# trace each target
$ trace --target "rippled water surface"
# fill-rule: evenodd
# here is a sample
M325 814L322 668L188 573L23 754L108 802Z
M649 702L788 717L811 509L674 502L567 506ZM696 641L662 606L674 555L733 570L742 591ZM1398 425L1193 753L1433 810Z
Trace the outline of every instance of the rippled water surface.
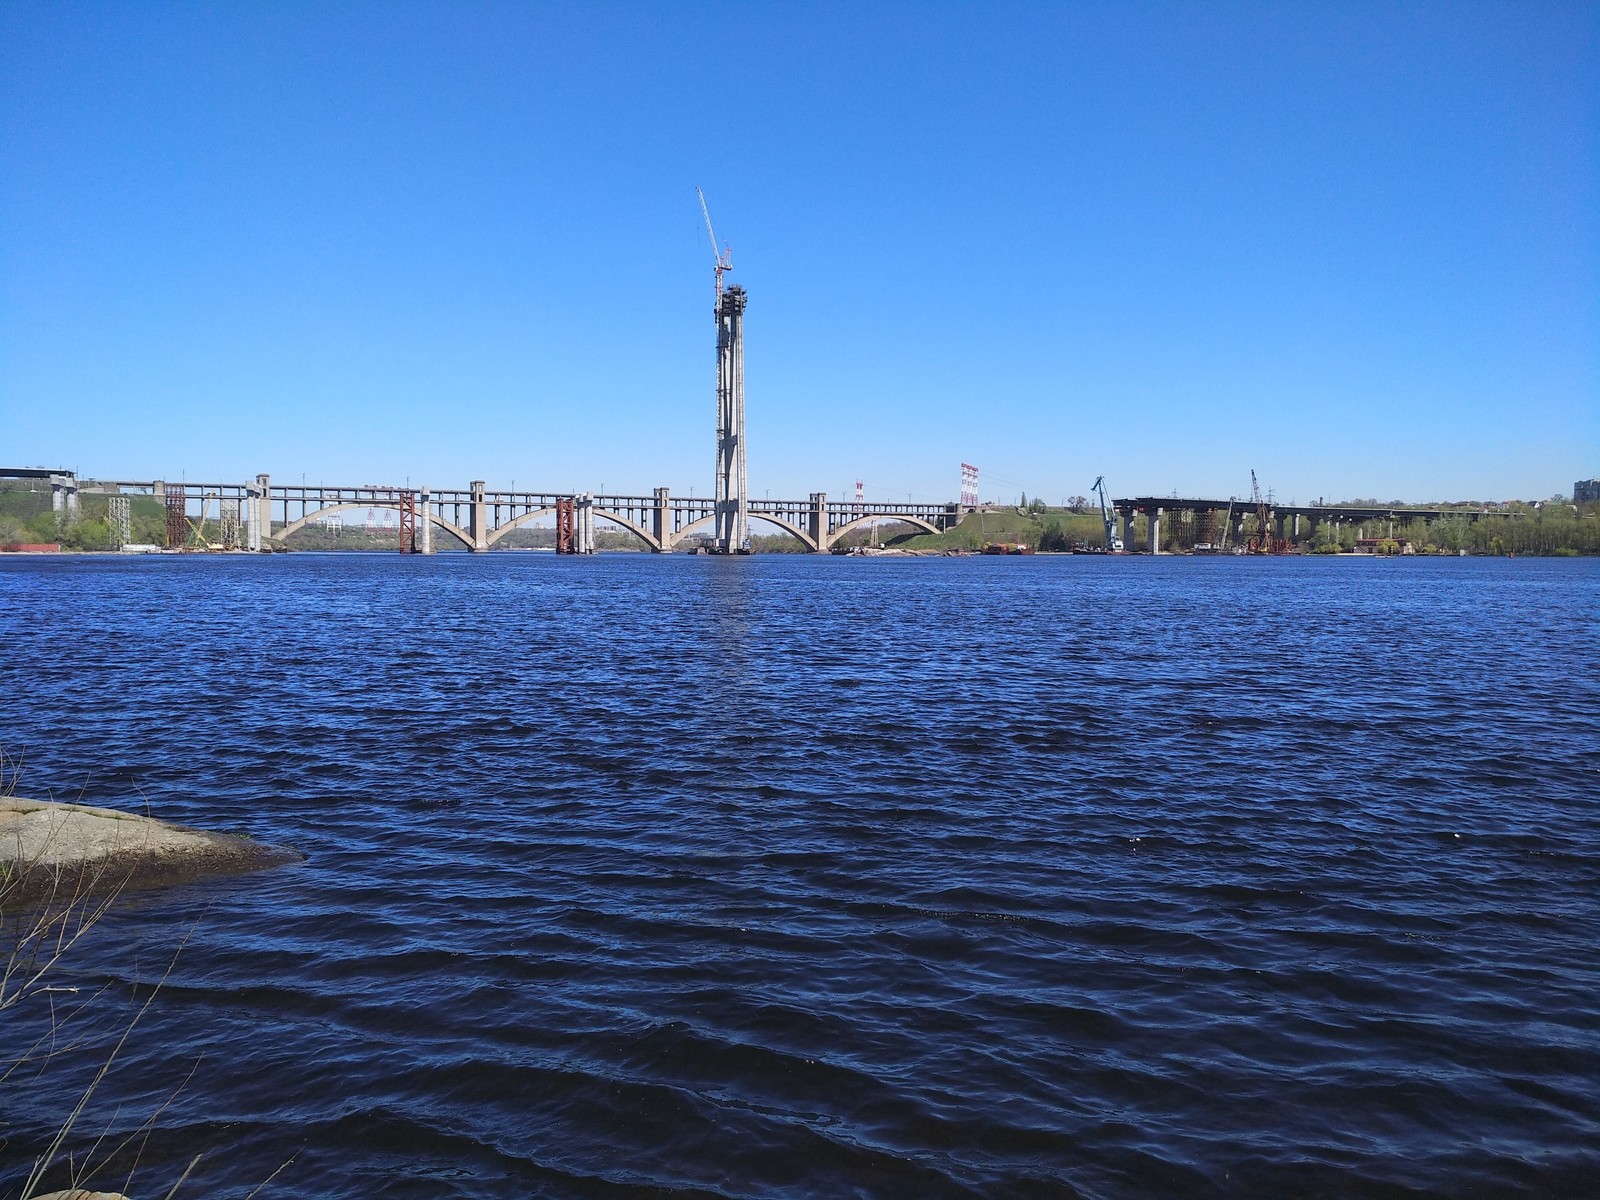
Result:
M131 808L300 848L304 864L129 898L63 975L119 1020L182 952L94 1103L86 1131L133 1129L163 1106L140 1163L140 1196L159 1195L204 1150L181 1195L241 1196L287 1161L266 1195L353 1197L1001 1197L1595 1195L1600 1174L1600 563L1571 561L708 558L505 554L424 559L357 555L0 561L0 747L25 757L20 791ZM0 1085L0 1197L13 1195L96 1061L86 1050ZM37 1005L0 1016L0 1037L14 1046L41 1018Z

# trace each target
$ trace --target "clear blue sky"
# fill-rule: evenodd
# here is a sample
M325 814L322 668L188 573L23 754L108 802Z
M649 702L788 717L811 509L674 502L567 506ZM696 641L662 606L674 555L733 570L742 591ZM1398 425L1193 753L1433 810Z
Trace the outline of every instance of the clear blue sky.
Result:
M1585 3L948 4L8 3L0 21L0 465L64 465L98 476L399 482L625 490L709 488L713 463L712 261L693 188L702 185L750 300L747 323L749 463L755 495L845 494L861 476L874 497L954 498L963 459L984 469L984 496L1081 494L1103 472L1115 493L1246 493L1252 466L1279 498L1542 498L1600 471L1600 5Z

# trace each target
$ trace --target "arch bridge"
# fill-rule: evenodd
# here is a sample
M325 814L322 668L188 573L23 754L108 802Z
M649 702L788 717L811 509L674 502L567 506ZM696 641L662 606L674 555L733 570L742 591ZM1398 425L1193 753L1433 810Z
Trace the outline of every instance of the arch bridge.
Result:
M102 481L93 488L160 497L170 511L205 512L211 504L234 507L244 528L243 544L253 550L265 550L268 539L282 539L317 522L357 509L396 511L402 551L433 553L436 532L448 534L473 552L487 552L517 528L555 515L559 531L570 520L570 551L593 554L597 521L604 521L632 535L653 553L670 553L712 528L718 512L712 497L675 497L663 486L647 496L490 488L478 480L461 489L382 485L276 484L264 473L242 484L147 481ZM955 526L963 515L959 504L832 502L820 491L803 500L746 500L745 515L797 538L812 553L827 553L842 536L873 522L897 521L934 534Z

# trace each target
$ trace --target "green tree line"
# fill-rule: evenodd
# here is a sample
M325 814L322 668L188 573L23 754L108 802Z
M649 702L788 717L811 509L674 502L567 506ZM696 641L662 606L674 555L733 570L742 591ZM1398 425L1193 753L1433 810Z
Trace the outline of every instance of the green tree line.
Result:
M108 518L109 496L80 495L76 517L52 511L50 491L0 483L0 546L22 543L58 543L68 550L105 550L113 548L111 527ZM165 509L159 500L143 496L130 496L131 542L163 545L165 537Z

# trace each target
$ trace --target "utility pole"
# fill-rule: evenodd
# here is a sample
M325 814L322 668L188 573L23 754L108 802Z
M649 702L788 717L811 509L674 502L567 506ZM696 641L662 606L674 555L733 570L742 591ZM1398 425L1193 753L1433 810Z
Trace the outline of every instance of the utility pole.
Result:
M744 553L748 552L747 486L742 321L747 299L744 289L736 285L724 288L722 275L731 269L731 250L724 246L720 251L702 190L697 189L714 255L715 318L717 327L716 399L717 411L715 495L715 544L718 553Z

